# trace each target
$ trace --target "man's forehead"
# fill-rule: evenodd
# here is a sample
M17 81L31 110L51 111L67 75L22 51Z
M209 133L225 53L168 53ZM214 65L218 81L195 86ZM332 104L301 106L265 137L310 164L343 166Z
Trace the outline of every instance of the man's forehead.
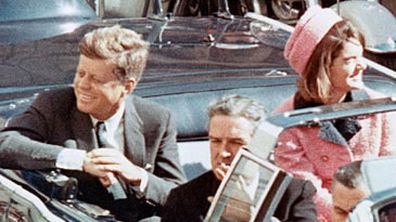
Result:
M104 65L102 66L116 67L117 65L114 60L110 59L93 58L86 56L82 54L80 54L79 59L79 64L77 65L81 65L83 63L93 63L93 62L97 64Z
M209 119L209 131L211 127L215 127L218 128L223 127L226 131L226 129L239 128L245 128L250 130L250 128L253 128L253 125L250 120L240 116L235 116L219 115L215 115Z
M212 139L222 140L233 141L245 141L246 139L246 137L240 136L236 136L234 137L222 135L209 134L209 138Z
M339 183L336 183L332 192L333 200L333 204L334 206L347 212L350 212L356 205L359 201L367 196L367 195L364 189L359 187L355 188L349 188Z
M79 63L77 67L77 71L81 72L85 72L89 74L94 75L105 76L109 78L115 79L118 78L114 75L113 71L117 66L115 63L110 60L100 59L94 59L87 57L83 55L80 55L80 58Z
M209 130L209 137L212 138L222 139L233 140L243 140L250 139L251 137L251 130L243 128L222 127L222 128L211 127Z
M215 116L210 120L209 129L209 138L226 139L232 141L242 140L245 141L250 140L252 136L253 128L252 124L244 118L225 117Z

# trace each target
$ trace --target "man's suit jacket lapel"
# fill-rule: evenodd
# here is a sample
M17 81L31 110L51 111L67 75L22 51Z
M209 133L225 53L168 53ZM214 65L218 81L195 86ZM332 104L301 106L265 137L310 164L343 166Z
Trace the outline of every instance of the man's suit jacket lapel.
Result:
M72 115L71 120L71 124L72 130L76 140L77 146L80 149L86 150L88 152L92 150L93 149L98 147L97 144L95 130L92 124L92 121L88 114L82 113L76 109L70 114Z
M126 101L124 120L124 126L125 144L126 142L125 151L125 156L129 159L135 164L144 168L146 150L143 132L143 122L139 116L134 105L133 100L133 96L129 95Z

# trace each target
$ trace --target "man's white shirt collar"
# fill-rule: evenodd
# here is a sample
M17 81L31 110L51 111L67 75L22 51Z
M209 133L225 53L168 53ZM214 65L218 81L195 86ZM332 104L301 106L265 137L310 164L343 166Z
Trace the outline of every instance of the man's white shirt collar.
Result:
M105 125L106 129L106 130L110 135L114 135L115 132L119 126L123 117L123 115L125 111L125 101L123 101L120 105L120 106L116 113L112 116L106 120L103 121ZM99 123L99 120L90 115L93 124L95 127L98 121Z

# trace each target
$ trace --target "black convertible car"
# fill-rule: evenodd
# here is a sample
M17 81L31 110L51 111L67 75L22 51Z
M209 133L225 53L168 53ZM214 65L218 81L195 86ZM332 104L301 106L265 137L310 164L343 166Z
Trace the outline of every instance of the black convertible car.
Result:
M205 17L151 17L127 19L98 19L95 14L84 1L33 1L23 1L32 10L23 10L23 5L13 13L13 19L0 18L0 123L2 127L12 115L24 111L38 93L71 84L78 60L77 43L85 33L95 28L119 24L143 34L144 38L151 43L149 62L143 77L134 93L159 103L170 109L177 121L180 158L188 178L191 179L210 168L209 146L207 140L207 124L206 107L210 101L222 95L232 93L244 95L260 100L270 113L283 100L293 94L297 75L289 66L283 57L283 47L290 33L291 27L260 15L248 14L243 17L226 18L213 16ZM75 192L78 192L77 182L54 171L50 172L23 172L15 170L0 169L0 212L2 221L116 221L108 211L75 199ZM391 96L396 96L394 72L368 60L370 66L363 79L368 86ZM363 115L372 111L383 112L396 110L396 102L389 100L385 108L379 104L367 103L363 102L340 113L332 110L326 112L326 119L337 118L347 115ZM80 9L80 13L70 14L39 13L39 16L27 17L26 12L33 12L33 7L41 5L37 2L42 2L46 12L54 12L58 3L64 8L66 4L74 10ZM316 116L310 116L306 112L305 121L297 124L309 124L311 118L317 120ZM26 16L17 20L18 11ZM39 182L31 183L32 174ZM13 1L0 1L9 4ZM53 9L48 10L52 2ZM360 112L352 112L356 108Z

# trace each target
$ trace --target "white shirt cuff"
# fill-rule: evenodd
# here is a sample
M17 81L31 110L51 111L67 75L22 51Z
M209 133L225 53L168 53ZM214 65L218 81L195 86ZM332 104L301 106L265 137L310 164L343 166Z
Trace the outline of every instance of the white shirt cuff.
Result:
M56 161L56 167L61 169L72 170L78 170L82 171L83 170L83 166L84 160L86 156L86 151L82 150L72 149L64 148L59 154Z
M141 179L140 185L138 186L132 186L133 190L135 191L138 198L141 197L143 197L148 183L148 175L147 171L141 168L140 169L142 172L143 177Z

